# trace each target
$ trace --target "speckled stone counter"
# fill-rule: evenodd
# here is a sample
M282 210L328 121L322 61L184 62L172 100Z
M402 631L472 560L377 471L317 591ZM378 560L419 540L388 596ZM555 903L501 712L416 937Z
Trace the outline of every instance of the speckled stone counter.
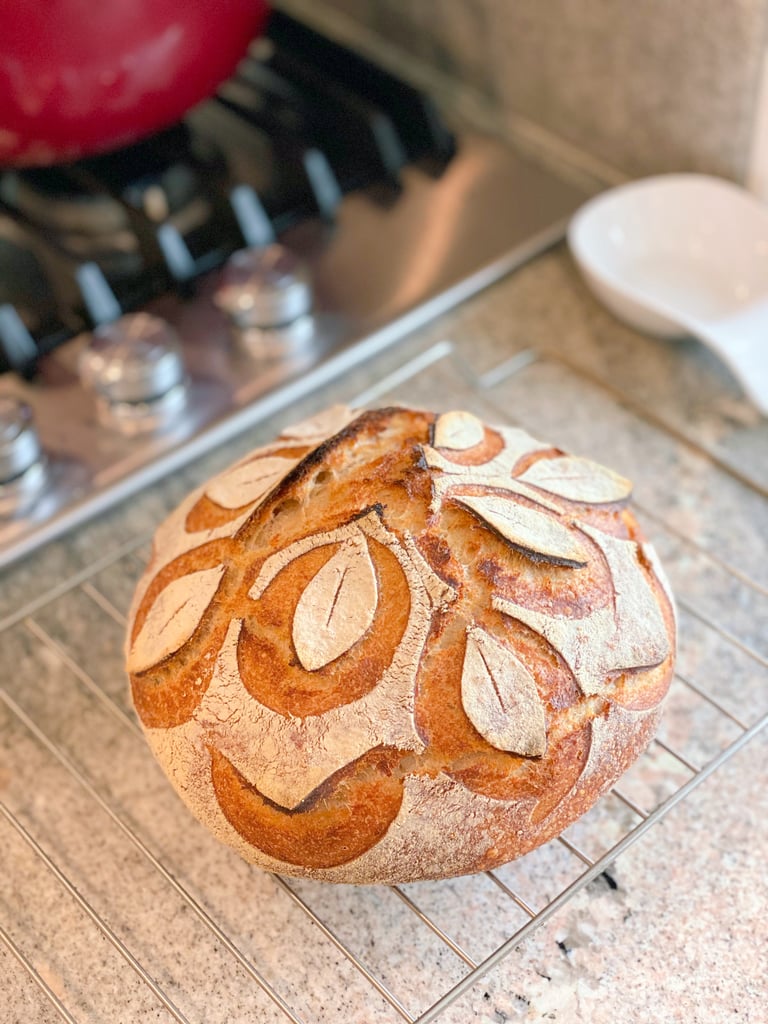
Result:
M695 342L663 343L637 335L618 324L590 298L562 248L549 253L376 360L4 573L0 581L0 1022L281 1022L375 1024L400 1020L614 1022L764 1022L768 1013L768 794L768 426L743 400L730 376ZM522 424L539 437L610 464L635 481L639 515L664 560L677 595L680 624L680 659L659 738L617 787L559 840L494 873L397 889L336 887L280 879L250 867L209 837L178 801L147 750L130 705L121 661L125 612L154 527L187 490L287 424L339 399L368 405L398 401L471 409L492 421Z

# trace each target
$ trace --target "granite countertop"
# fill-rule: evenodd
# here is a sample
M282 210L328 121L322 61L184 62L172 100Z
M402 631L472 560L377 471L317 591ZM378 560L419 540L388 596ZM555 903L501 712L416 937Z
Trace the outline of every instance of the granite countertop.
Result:
M768 1004L768 918L765 913L768 813L768 425L745 403L727 372L695 342L662 343L624 329L591 299L561 246L370 363L11 569L0 580L0 811L0 926L23 963L0 944L0 1022L93 1021L281 1022L376 1024L433 1014L442 1023L523 1021L763 1022ZM187 490L287 424L337 400L468 408L493 421L519 423L542 438L609 464L635 481L638 513L668 569L679 602L680 659L659 738L618 787L557 841L490 875L392 889L339 887L279 879L249 866L210 838L178 801L145 746L127 696L121 651L125 612L155 525ZM507 942L506 955L482 975L474 969ZM637 841L615 855L614 844L642 831Z

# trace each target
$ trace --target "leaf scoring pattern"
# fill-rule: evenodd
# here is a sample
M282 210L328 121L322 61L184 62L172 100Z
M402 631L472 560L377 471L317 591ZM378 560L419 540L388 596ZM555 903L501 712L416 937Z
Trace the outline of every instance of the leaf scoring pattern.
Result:
M584 618L572 618L544 613L524 607L498 596L491 598L495 609L524 623L542 635L562 656L573 672L583 692L589 695L603 692L608 674L638 668L649 668L660 664L670 655L670 644L665 624L657 599L641 568L638 559L638 546L635 542L613 537L582 523L581 528L601 549L609 566L614 592L613 605L596 609Z
M462 703L469 719L481 735L496 748L526 756L540 756L546 751L546 726L544 710L533 678L521 661L508 649L482 630L472 627L468 632L461 682Z
M433 443L435 447L456 450L465 450L473 447L484 440L485 434L483 423L471 413L464 411L452 411L438 416L433 429Z
M572 533L556 519L551 516L506 498L495 496L472 496L464 495L453 499L482 519L496 532L515 546L522 549L536 559L574 567L583 567L587 561L587 556L583 547Z
M214 479L206 490L206 496L217 504L227 509L235 509L256 502L267 494L296 464L296 460L279 457L266 457L241 464L231 471Z
M129 673L139 673L158 663L178 650L194 633L217 590L225 570L224 565L191 573L172 581L159 595L152 606L130 650L127 665Z
M285 428L280 436L287 439L308 442L325 439L335 434L355 418L357 412L344 405L334 405L321 413Z
M364 534L358 529L317 573L308 584L298 602L293 619L293 643L301 665L308 671L318 670L345 653L362 637L372 624L377 607L378 593L375 570L370 557Z
M632 486L630 481L599 464L583 458L568 455L559 458L538 460L523 473L519 479L570 501L598 504L618 502L627 499L631 493Z
M364 696L317 713L283 712L260 703L244 686L238 658L243 620L231 618L225 641L216 654L210 684L202 689L191 721L167 728L146 728L150 742L199 816L258 863L275 870L286 864L315 870L301 851L271 851L237 814L230 818L215 788L207 752L227 761L241 789L256 787L273 817L285 808L284 818L303 830L304 800L337 772L373 751L379 772L378 747L411 752L415 765L426 751L425 774L405 773L403 809L384 834L363 834L350 876L322 868L317 874L337 880L399 880L400 865L415 850L428 850L424 862L454 872L458 862L472 871L495 843L530 826L537 796L513 800L472 793L442 772L433 779L434 759L417 726L415 714L423 650L437 609L445 614L464 588L445 581L431 565L433 552L397 518L397 534L384 523L385 506L374 505L363 516L357 505L342 524L269 551L247 592L257 602L276 575L304 553L327 545L326 562L305 585L294 611L291 630L296 659L308 673L331 666L365 637L373 643L384 609L377 606L388 580L372 542L384 544L400 563L411 597L407 626L386 670ZM553 454L553 448L514 428L494 428L492 444L481 421L466 411L453 411L434 418L430 444L420 445L432 489L430 510L437 516L446 500L464 509L513 547L537 561L576 568L585 565L599 547L614 585L613 600L579 619L527 608L493 593L491 608L537 631L566 662L584 693L611 696L615 674L660 665L673 651L666 612L650 570L667 586L652 550L589 527L567 501L601 505L625 500L631 489L629 481L586 459ZM545 676L534 676L514 648L514 639L473 625L468 628L460 683L462 708L475 729L494 749L525 757L545 756L558 767L557 724L570 710L541 701L549 686ZM196 492L158 536L159 554L134 602L134 614L159 570L180 554L217 537L231 535L299 460L284 457L286 448L312 448L351 422L355 414L341 406L283 431L282 438ZM226 571L222 564L172 581L156 598L129 651L128 671L139 674L183 649L212 611L231 616L230 602L214 605ZM615 758L615 737L642 726L648 735L658 711L623 710L616 704L609 713L623 716L618 731L598 717L583 778L603 769L597 758ZM234 521L186 536L183 526L190 507L203 494L222 508L236 510ZM461 861L445 838L448 821L451 834L469 838ZM576 786L562 802L566 819L580 801ZM163 671L133 682L153 686L167 674ZM482 831L489 845L477 850L475 834ZM232 606L242 585L231 579ZM461 823L471 819L480 827L462 832ZM567 574L575 587L588 574ZM476 457L457 455L477 446ZM485 751L494 766L500 757Z

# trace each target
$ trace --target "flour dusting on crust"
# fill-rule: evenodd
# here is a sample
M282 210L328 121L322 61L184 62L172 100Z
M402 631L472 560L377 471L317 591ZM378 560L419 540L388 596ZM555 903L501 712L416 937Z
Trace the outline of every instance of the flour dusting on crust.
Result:
M671 590L653 548L642 539L627 504L632 484L611 470L538 441L521 429L488 426L466 410L433 415L396 407L362 414L337 406L292 427L190 495L156 532L153 559L134 596L127 655L137 707L151 748L189 809L220 839L266 870L337 882L393 884L494 868L550 839L588 809L646 747L659 720L661 699L674 669L675 625Z

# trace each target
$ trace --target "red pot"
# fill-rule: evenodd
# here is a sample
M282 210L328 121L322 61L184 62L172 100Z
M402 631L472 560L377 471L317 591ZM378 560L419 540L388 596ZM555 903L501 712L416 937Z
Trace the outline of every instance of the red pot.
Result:
M266 0L46 0L42 2L0 2L0 164L22 166L58 163L124 145L178 120L188 108L212 93L220 82L230 75L253 37L263 27L268 11Z

